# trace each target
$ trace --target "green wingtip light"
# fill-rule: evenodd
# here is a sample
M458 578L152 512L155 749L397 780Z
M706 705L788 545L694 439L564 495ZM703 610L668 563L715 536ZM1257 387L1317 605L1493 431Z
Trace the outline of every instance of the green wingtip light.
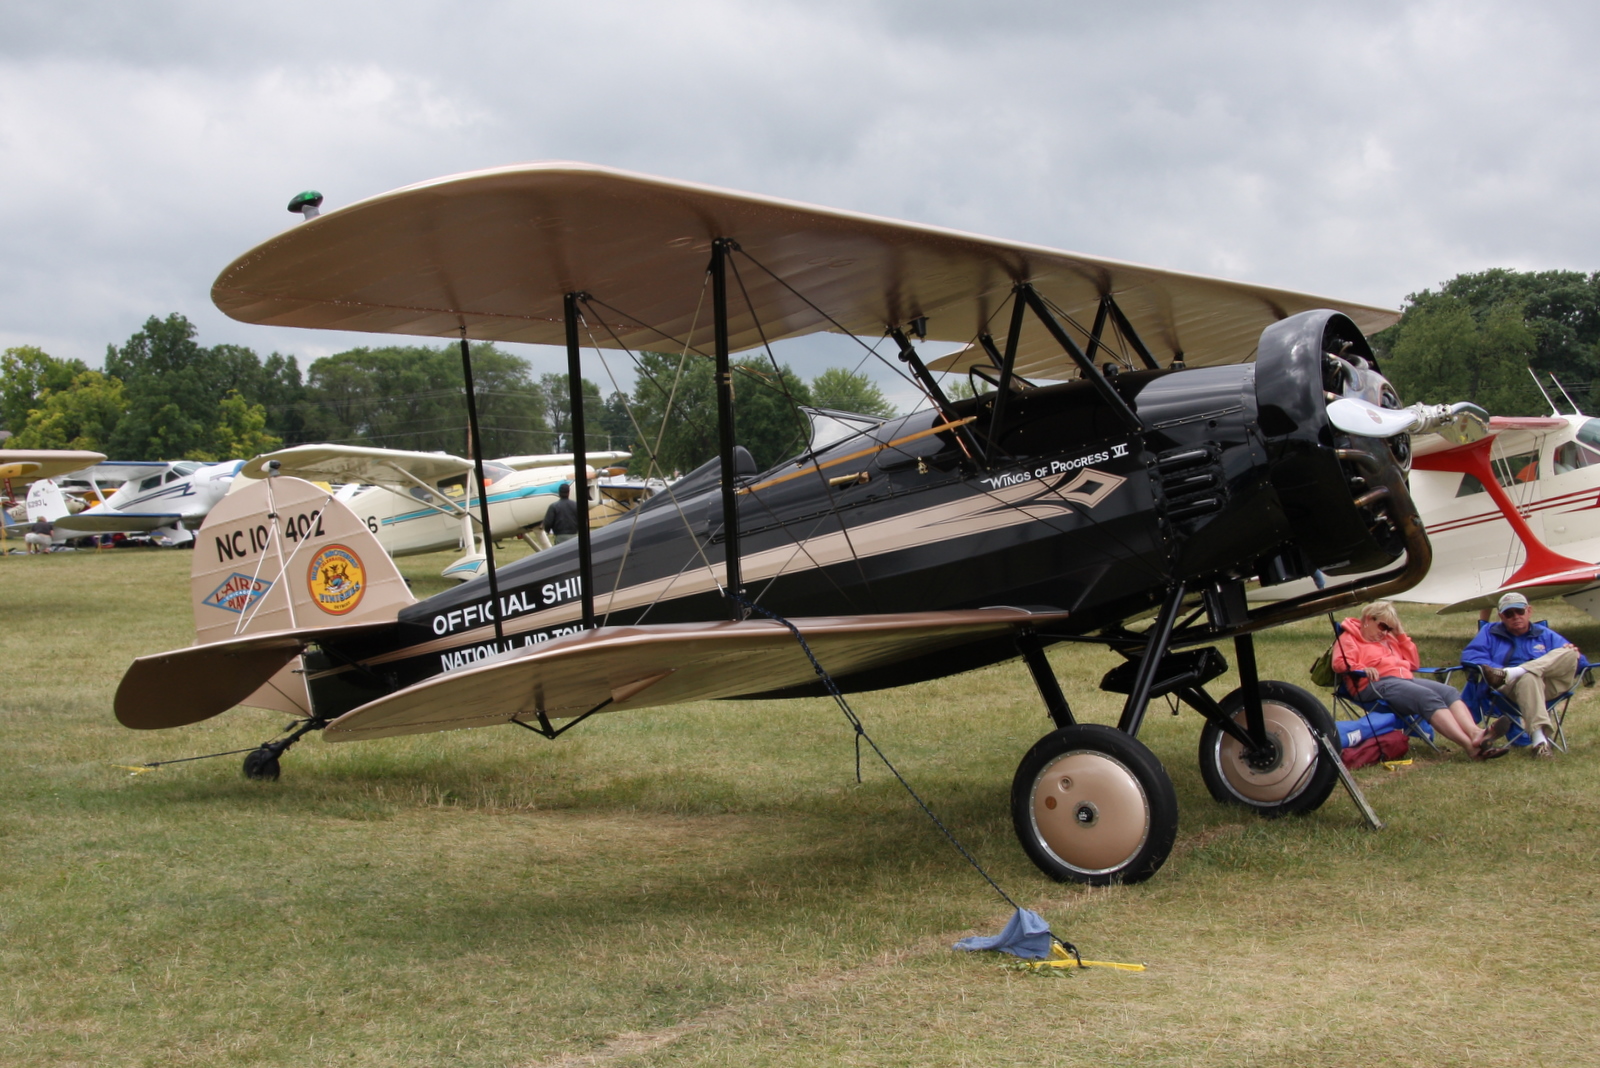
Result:
M289 203L287 211L301 214L308 220L318 215L320 206L324 199L322 194L314 190L307 190L296 195Z

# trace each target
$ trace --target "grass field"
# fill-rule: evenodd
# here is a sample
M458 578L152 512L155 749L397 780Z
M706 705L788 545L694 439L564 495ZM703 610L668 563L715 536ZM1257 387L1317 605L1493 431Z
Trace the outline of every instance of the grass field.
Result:
M1172 772L1182 806L1178 845L1164 870L1142 886L1090 890L1046 881L1015 845L1005 804L1015 763L1049 725L1020 664L854 700L869 730L1005 888L1094 958L1148 962L1144 974L1095 970L1052 979L1002 970L990 956L951 953L955 938L998 929L1009 910L939 838L879 765L855 785L851 737L837 710L823 701L711 704L595 718L553 744L511 727L338 746L310 739L287 755L279 783L244 781L236 756L133 775L114 766L254 745L275 735L285 718L242 709L197 726L150 734L121 729L109 711L116 682L132 657L190 642L185 552L129 550L0 560L0 1065L1229 1065L1574 1065L1600 1063L1597 984L1600 787L1593 699L1585 690L1571 715L1572 754L1541 766L1520 756L1478 765L1458 754L1358 774L1388 829L1369 832L1341 790L1309 817L1267 823L1209 799L1195 765L1199 717L1152 712L1142 736ZM1081 717L1114 721L1117 701L1095 689L1109 655L1079 648L1051 654ZM1262 637L1263 674L1301 684L1327 633L1317 620ZM1472 622L1405 610L1429 662L1451 661ZM1589 651L1600 650L1600 625L1560 605L1551 621ZM445 555L403 562L421 594L438 588Z

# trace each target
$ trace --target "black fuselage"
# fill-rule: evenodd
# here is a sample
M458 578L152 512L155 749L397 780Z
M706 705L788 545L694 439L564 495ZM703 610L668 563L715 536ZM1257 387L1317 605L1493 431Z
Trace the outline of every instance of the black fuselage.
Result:
M898 418L764 472L741 474L738 517L744 596L785 617L906 612L1002 605L1064 609L1071 614L1061 633L1089 634L1151 612L1176 580L1195 587L1218 580L1284 581L1311 573L1365 570L1391 563L1400 552L1352 502L1349 464L1341 464L1325 417L1319 352L1272 363L1121 374L1110 380L1144 425L1134 431L1083 381L1026 390L1010 396L1001 428L992 427L993 394L954 403L959 430L930 410ZM729 603L723 595L725 538L718 466L714 462L690 474L624 518L592 533L593 589L597 621L603 625L728 619ZM488 582L481 578L403 610L395 632L347 640L306 660L318 716L332 716L423 678L476 663L496 650ZM497 571L505 647L523 647L581 628L578 542L569 541ZM961 671L1015 655L1011 642L997 640L841 681L851 688L871 688ZM339 669L358 660L367 670Z

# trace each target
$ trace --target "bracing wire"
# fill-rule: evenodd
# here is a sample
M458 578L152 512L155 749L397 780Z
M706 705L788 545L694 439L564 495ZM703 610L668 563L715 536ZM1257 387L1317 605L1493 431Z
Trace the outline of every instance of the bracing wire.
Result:
M729 258L736 281L783 394L801 429L805 456L815 471L828 499L830 508L838 518L839 528L863 586L870 598L871 585L856 549L847 524L838 507L837 495L824 474L811 443L810 425L801 413L774 355L759 316L747 290L735 255ZM783 526L785 533L789 533L788 526L782 522L760 498L760 494L750 494ZM781 570L770 578L763 588L763 593L781 576ZM802 546L802 550L813 564L822 570L815 560Z
M719 590L723 589L722 583L716 576L715 568L705 553L704 549L670 483L662 489L668 496L676 513L682 522L698 555ZM688 346L685 342L685 349L680 355L680 363L674 378L672 392L663 391L669 401L663 412L662 424L658 434L654 450L650 451L650 470L656 469L657 459L667 420L672 410L671 399L674 395L683 370L683 363L688 357ZM620 586L626 563L626 548L624 557L618 568L611 596L608 600L605 618L609 618L611 611L610 607ZM638 363L637 359L601 316L601 323L619 347ZM587 317L584 317L585 332L589 334L591 342L598 351L600 347L589 325ZM630 420L642 436L642 431L633 413L632 404L626 405ZM631 547L633 534L637 527L636 523L630 525L628 546ZM645 614L653 607L654 602L645 608ZM680 576L688 566L687 562L679 572ZM703 305L704 287L702 287L701 304ZM701 308L697 304L696 319ZM655 601L665 596L665 590Z
M860 745L863 740L940 833L1006 904L1017 910L1022 908L999 884L915 790L868 732L829 673L824 669L797 626L789 620L747 599L731 590L729 595L751 611L767 617L785 627L796 640L829 695L834 700L853 731L857 750L856 766L858 783L860 780ZM1078 957L1077 948L1051 931L1051 937L1073 956Z

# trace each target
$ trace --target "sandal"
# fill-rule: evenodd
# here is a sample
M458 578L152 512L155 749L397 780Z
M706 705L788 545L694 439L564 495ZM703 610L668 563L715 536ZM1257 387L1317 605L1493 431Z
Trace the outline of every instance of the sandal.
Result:
M1502 745L1488 748L1481 750L1477 759L1484 761L1491 760L1508 755L1511 751L1511 747Z

